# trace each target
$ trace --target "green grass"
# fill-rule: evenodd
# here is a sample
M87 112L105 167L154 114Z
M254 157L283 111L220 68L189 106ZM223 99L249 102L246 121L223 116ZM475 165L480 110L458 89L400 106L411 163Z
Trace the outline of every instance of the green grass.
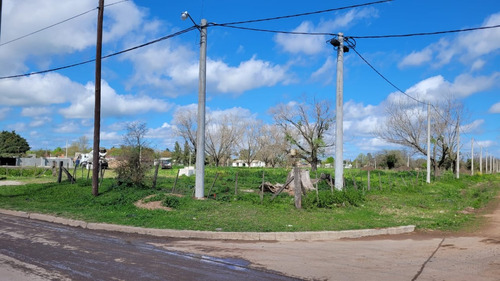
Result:
M458 180L448 176L430 184L422 183L423 174L418 179L415 172L404 172L376 171L371 173L371 189L368 191L366 171L346 170L346 184L349 191L332 193L330 188L324 181L319 184L319 196L313 191L303 199L303 209L295 210L293 197L283 194L271 201L271 194L265 194L262 201L258 191L264 173L265 181L284 183L288 171L284 169L206 168L205 194L210 198L205 200L193 200L194 177L179 177L175 191L176 195L170 195L178 169L160 170L156 189L118 186L112 177L112 171L107 171L98 197L91 196L91 181L86 179L86 172L77 176L77 184L53 182L0 187L0 208L44 213L93 222L102 222L155 228L236 231L307 231L355 229L387 227L414 224L419 228L452 231L466 227L475 221L477 214L463 211L483 208L500 191L500 175L463 176ZM155 195L148 201L162 201L165 206L173 207L173 211L139 209L133 203L150 195ZM235 182L238 173L238 190L235 196ZM212 188L216 173L219 177ZM318 175L327 170L319 170ZM20 177L7 177L14 180Z

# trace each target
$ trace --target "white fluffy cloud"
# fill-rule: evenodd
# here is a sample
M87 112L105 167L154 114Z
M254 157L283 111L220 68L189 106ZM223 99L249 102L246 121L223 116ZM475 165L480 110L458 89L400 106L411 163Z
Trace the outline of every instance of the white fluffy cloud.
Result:
M14 79L0 80L0 91L3 93L0 96L0 104L14 106L39 106L55 104L61 104L70 101L76 96L85 91L84 87L80 84L73 82L68 78L56 73L51 73L44 75L36 75Z
M305 21L292 31L294 32L315 33L330 33L341 28L347 27L362 19L374 18L378 16L377 10L373 8L364 8L360 9L354 9L344 14L338 16L334 19L320 22L316 27L311 21ZM309 55L317 54L328 48L332 48L325 43L327 37L323 35L311 36L283 34L279 34L274 37L275 41L284 51L295 54L302 53Z
M384 119L382 110L379 107L371 105L366 105L366 106L362 103L357 103L353 101L349 101L344 104L344 130L346 135L359 137L362 136L373 136L375 130L379 128Z
M332 83L335 76L331 74L334 73L336 65L336 59L335 59L331 56L329 56L325 62L319 69L312 73L311 78L312 81L317 82L315 81L320 81L325 85Z
M476 70L484 65L484 61L477 61L480 57L494 52L500 49L500 29L495 28L460 34L456 39L451 40L445 39L441 39L437 42L430 45L419 51L414 51L402 59L399 65L400 67L413 66L418 66L431 61L434 67L438 67L449 63L454 57L459 56L460 61L473 66L472 69ZM496 13L487 18L484 22L482 26L492 26L500 24L500 13Z
M421 51L415 51L408 55L399 63L399 67L412 66L416 66L421 65L428 62L432 59L432 51L430 48L426 48Z
M5 119L8 115L9 111L10 113L10 108L0 108L0 120L1 120Z
M23 116L33 117L50 114L51 110L49 107L24 107L21 112L22 117Z
M24 63L28 58L33 59L40 67L45 68L50 64L50 55L61 55L83 50L94 45L96 28L97 3L92 0L66 1L50 0L37 0L36 2L27 0L4 1L2 23L2 42L14 41L2 46L0 71L2 75L19 73L28 70ZM140 24L144 15L132 1L128 1L115 5L106 8L105 27L103 39L104 43L113 41L137 28ZM49 26L69 18L73 19L26 37L22 37ZM78 17L72 18L87 11L89 12Z
M199 70L198 57L196 53L182 46L173 46L168 42L152 46L140 53L136 53L127 57L134 63L136 71L128 86L139 85L150 87L161 90L167 96L174 97L196 90L198 86L198 78ZM207 92L218 93L240 94L248 90L275 85L279 83L288 83L287 68L270 62L258 59L254 56L248 60L243 61L237 66L230 66L224 61L207 58Z
M490 107L489 112L492 113L496 113L496 114L500 113L500 102L499 102L497 103L496 103Z
M460 132L465 133L472 133L478 131L484 123L486 121L483 119L477 119L479 120L475 120L471 123L460 126Z
M455 98L464 98L474 94L500 86L500 72L496 72L488 76L475 76L468 74L464 74L457 76L453 82L449 82L441 75L434 76L423 80L411 87L405 91L408 95L418 100L425 102L432 102L441 100L452 94ZM402 93L397 92L389 95L388 100L393 101L403 97Z
M257 59L255 56L249 60L241 62L237 67L228 66L228 65L221 61L209 61L207 67L207 83L215 88L218 92L240 94L248 90L263 87L267 87L275 85L281 82L285 83L289 82L287 77L286 68L269 62Z
M126 116L143 114L148 113L151 111L164 112L170 108L169 104L161 100L145 96L120 95L104 81L102 81L101 92L102 90L102 100L101 98L102 114L103 117L118 116ZM89 83L85 86L86 91L75 99L69 107L61 109L59 112L66 118L93 118L94 112L94 87L93 83Z

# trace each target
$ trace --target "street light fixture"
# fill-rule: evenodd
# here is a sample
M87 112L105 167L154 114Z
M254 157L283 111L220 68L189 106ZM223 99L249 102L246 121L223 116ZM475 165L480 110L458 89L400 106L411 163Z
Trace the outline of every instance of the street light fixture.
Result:
M188 18L192 21L194 25L198 26L194 21L188 12L189 11L184 11L181 15L181 19L184 20L186 20Z
M200 49L199 72L198 110L197 121L196 161L195 170L196 177L195 186L195 198L199 199L204 198L204 182L205 160L205 122L206 100L206 61L207 23L206 19L202 19L200 25L196 24L187 11L186 11L181 14L181 19L185 20L188 18L195 24L200 31Z

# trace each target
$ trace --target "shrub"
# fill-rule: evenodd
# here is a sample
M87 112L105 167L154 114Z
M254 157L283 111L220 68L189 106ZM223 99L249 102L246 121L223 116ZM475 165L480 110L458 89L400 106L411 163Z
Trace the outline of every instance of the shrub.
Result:
M166 196L164 200L163 198L162 204L163 206L171 208L178 208L180 205L180 200L178 197L174 196Z
M333 208L345 206L345 205L358 206L363 202L365 198L362 192L357 190L351 189L341 191L335 190L333 192L329 191L319 191L317 196L315 192L309 192L303 199L302 205L305 209L320 208Z

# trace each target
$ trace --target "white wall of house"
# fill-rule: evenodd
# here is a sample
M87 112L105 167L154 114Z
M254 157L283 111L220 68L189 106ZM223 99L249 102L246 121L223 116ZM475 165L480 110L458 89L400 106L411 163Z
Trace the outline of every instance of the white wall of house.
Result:
M247 162L243 160L234 160L232 164L233 167L248 167ZM257 160L253 160L250 165L250 167L265 167L265 163L263 161Z

